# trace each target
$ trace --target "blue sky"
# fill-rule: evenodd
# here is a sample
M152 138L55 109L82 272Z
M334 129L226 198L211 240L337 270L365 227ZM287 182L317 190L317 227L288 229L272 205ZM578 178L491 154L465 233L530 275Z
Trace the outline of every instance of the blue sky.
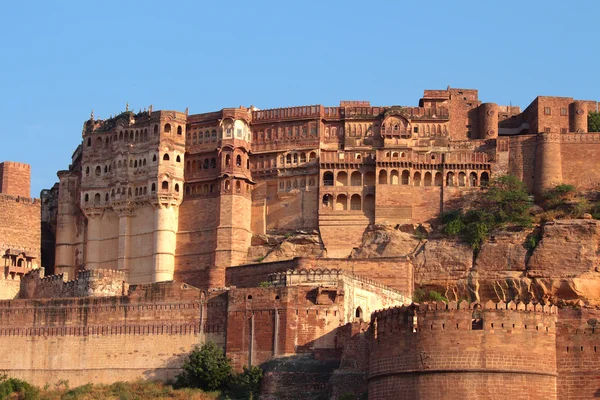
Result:
M155 1L21 1L5 1L0 7L0 36L2 56L0 67L0 159L32 164L32 195L38 197L40 189L50 187L57 180L56 171L67 168L73 151L81 140L81 126L94 108L96 117L104 118L124 110L127 101L136 111L153 103L155 109L189 110L198 113L242 105L263 108L311 104L337 105L340 100L370 100L372 105L416 105L424 89L442 89L448 86L479 89L481 100L526 107L536 95L551 95L600 100L598 1L418 1L218 1L161 2Z

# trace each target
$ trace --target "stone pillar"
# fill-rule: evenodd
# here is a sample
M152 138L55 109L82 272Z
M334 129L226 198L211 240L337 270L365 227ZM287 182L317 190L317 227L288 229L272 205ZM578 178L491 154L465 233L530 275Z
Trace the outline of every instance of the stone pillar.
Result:
M102 213L88 210L86 211L87 221L86 257L85 262L86 269L96 269L101 268L101 238L101 214Z
M155 215L153 249L153 263L152 282L158 282L172 280L174 273L176 240L178 207L173 205L158 204L155 208Z
M543 192L556 186L562 183L562 164L560 133L538 133L536 140L537 144L536 149L536 158L535 177L536 175L534 193L539 200Z
M588 132L588 116L587 103L580 101L576 101L570 104L570 131L580 133L584 132Z
M129 280L129 268L130 246L131 224L131 217L134 216L132 210L128 209L118 210L119 222L118 256L117 269L125 274L125 278Z

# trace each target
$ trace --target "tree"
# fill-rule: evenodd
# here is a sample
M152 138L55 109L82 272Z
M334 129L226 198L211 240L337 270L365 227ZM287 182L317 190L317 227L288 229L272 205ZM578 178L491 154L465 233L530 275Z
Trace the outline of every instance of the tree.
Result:
M600 132L600 113L598 112L590 112L588 115L588 132Z
M222 349L213 342L209 341L200 348L196 346L185 361L182 367L182 372L177 378L177 386L182 387L191 387L200 388L206 391L214 391L220 389L223 385L232 375L232 368L230 364L230 360L226 357Z

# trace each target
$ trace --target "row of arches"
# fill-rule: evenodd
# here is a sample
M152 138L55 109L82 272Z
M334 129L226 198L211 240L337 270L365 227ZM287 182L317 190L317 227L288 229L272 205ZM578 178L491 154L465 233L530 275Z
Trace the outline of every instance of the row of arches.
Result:
M484 171L479 174L474 171L467 173L463 171L456 172L450 171L443 175L442 172L432 172L428 171L424 173L417 171L411 176L410 172L406 169L401 172L393 168L391 171L383 170L379 170L378 183L380 184L424 186L450 186L467 187L488 186L490 177L489 173Z
M216 169L216 158L214 157L210 158L206 158L202 158L198 160L188 160L186 164L186 170L191 172L195 172L200 171L203 169Z
M217 141L218 134L216 129L207 129L203 132L201 131L189 133L185 136L188 143L193 145L198 144L209 143Z
M104 138L100 137L95 138L94 148L108 148L110 144L117 141L124 142L135 142L148 141L149 136L147 127L142 129L128 129L120 131ZM170 123L166 123L163 128L163 132L167 134L171 133L172 127ZM176 130L177 135L183 135L183 128L181 125L177 125ZM154 136L159 134L159 125L155 124L153 127ZM87 143L87 147L92 147L92 138L88 136Z
M304 177L300 178L296 178L282 179L279 182L279 187L280 191L289 191L293 189L302 189L307 187L307 181L309 187L315 186L315 177L309 177L308 180Z
M253 142L267 142L273 140L298 139L317 136L317 125L305 125L303 126L290 126L278 128L267 129L263 131L257 131L253 132Z
M317 157L316 152L312 152L308 153L308 159L306 152L296 153L298 152L289 153L285 156L280 156L280 163L282 166L285 165L303 163L315 161Z
M366 172L364 175L359 171L352 171L349 176L347 171L338 171L334 178L334 173L331 171L326 171L323 175L323 186L371 186L375 185L375 173L371 171Z
M370 212L374 210L375 206L375 198L373 194L367 194L364 198L364 202L361 194L353 194L349 196L343 193L340 193L335 196L330 193L325 193L322 198L322 209L341 211L359 211Z

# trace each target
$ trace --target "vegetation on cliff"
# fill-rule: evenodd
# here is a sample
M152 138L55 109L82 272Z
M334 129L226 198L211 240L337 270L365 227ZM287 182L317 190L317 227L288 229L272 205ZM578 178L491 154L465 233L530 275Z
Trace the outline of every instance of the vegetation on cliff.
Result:
M533 223L529 212L533 204L525 186L519 179L511 175L506 175L493 180L487 190L480 193L474 200L472 208L466 211L458 210L447 212L442 215L442 221L445 225L444 230L445 234L452 237L460 236L468 242L477 252L492 230L509 226L516 227L529 227Z

